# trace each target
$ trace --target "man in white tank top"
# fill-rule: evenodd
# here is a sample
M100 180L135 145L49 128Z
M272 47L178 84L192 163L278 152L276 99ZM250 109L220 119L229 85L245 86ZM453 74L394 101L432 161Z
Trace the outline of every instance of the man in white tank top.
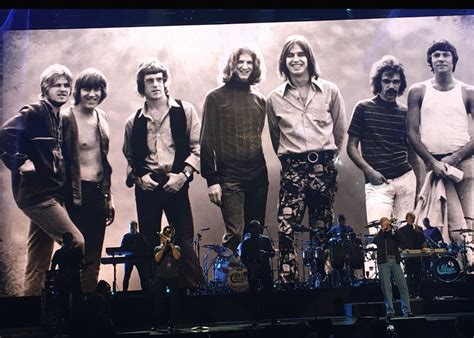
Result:
M447 40L440 40L434 42L427 52L427 61L434 74L434 78L415 84L409 89L408 98L408 133L409 139L418 155L423 159L428 171L432 170L435 175L442 178L446 189L448 220L448 226L441 229L444 239L447 243L454 242L461 243L463 238L460 232L452 231L467 228L472 229L473 207L473 180L474 162L473 158L474 140L469 133L469 122L474 111L474 87L461 82L453 76L458 59L457 49ZM458 183L448 177L448 165L454 166L464 172L462 180ZM470 265L473 261L472 251L468 248L467 255ZM471 237L469 232L467 236L469 242Z

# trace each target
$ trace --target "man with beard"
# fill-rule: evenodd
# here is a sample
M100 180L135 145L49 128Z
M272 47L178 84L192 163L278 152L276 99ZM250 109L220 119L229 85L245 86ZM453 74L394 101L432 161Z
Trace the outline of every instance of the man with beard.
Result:
M70 232L72 236L72 245L84 252L84 237L69 217L64 205L65 200L64 189L68 177L71 185L73 203L77 205L81 204L79 165L77 150L77 133L60 114L60 107L66 103L71 93L72 75L69 69L63 65L53 64L44 70L40 77L41 94L39 101L25 106L14 116L5 122L0 131L0 154L6 166L11 170L13 195L18 206L30 220L27 248L28 252L25 275L24 295L40 295L43 286L46 272L49 267L55 241L61 244L63 233Z
M386 55L372 65L370 77L370 83L375 97L358 102L355 107L348 133L347 153L356 166L363 171L365 178L365 186L367 221L370 222L375 221L386 215L402 220L407 210L413 210L415 202L417 180L413 168L418 169L419 165L416 155L408 143L406 123L407 117L407 110L406 106L397 102L397 97L403 94L407 84L403 65L393 55ZM372 226L369 230L371 234L376 234L376 228ZM361 147L359 152L359 143Z

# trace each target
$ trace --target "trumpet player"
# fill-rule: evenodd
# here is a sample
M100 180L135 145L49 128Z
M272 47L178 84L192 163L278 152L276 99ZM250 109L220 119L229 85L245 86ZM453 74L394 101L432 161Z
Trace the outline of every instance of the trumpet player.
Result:
M155 292L154 313L153 320L156 324L151 330L156 330L158 326L158 320L166 315L165 311L168 310L169 317L167 330L171 333L175 331L176 320L181 301L179 285L179 273L178 266L181 255L181 248L173 243L173 236L176 230L171 226L166 226L159 235L160 239L160 245L154 248L154 258L156 263L155 284L156 285ZM166 306L164 296L169 293L169 306Z
M399 250L399 243L400 241L398 232L395 228L393 219L391 220L387 217L382 217L380 220L381 229L375 237L373 241L377 246L377 262L379 270L379 277L386 310L387 321L395 316L392 297L393 297L391 279L392 275L399 290L401 301L401 307L404 317L413 317L410 306L409 295L407 285L403 271L400 265L401 258Z

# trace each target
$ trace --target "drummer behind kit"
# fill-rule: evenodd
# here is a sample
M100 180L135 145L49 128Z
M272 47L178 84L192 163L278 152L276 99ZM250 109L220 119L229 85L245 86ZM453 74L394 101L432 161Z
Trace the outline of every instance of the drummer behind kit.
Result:
M204 271L207 287L209 288L208 292L221 292L226 291L226 288L239 293L248 291L249 287L247 275L247 268L243 265L238 256L235 256L232 250L221 245L212 244L208 244L203 246L208 249L208 251L204 259ZM213 280L210 284L207 276L212 265L213 275ZM211 266L209 264L209 253L216 253L215 257L211 261Z

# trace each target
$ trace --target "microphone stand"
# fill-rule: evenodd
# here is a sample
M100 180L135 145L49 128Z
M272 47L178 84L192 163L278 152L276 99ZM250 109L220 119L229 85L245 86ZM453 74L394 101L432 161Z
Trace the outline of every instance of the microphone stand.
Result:
M272 238L269 230L269 226L264 226L264 230L266 230L271 243L273 248L275 247L274 244L274 242ZM270 260L272 275L272 280L274 280L274 265L273 258L271 259ZM277 255L276 255L273 257L277 257Z

